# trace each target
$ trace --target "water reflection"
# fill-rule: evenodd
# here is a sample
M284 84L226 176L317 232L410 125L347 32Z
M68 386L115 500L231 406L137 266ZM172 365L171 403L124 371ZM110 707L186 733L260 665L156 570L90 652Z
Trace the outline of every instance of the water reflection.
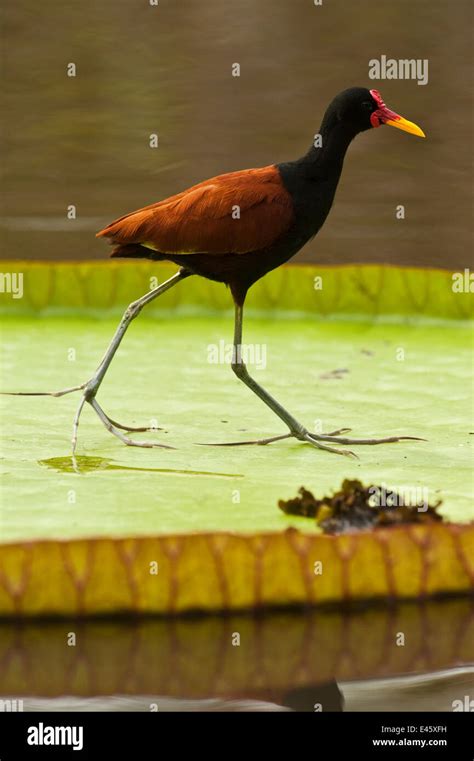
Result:
M219 478L244 478L243 474L233 474L209 471L199 471L187 469L154 468L146 467L138 467L122 465L116 463L112 460L100 457L72 455L68 456L50 458L38 461L39 464L60 473L71 473L84 474L107 470L107 471L150 472L186 476L211 476Z
M268 613L260 616L240 615L166 619L88 620L10 623L0 624L0 692L5 695L46 696L141 696L158 695L189 700L257 700L302 710L318 697L338 711L350 700L350 711L364 705L390 710L394 700L421 699L435 710L451 710L440 703L457 690L463 697L470 679L468 665L474 663L474 609L472 600L456 599L355 610L351 612L308 611L300 613ZM79 647L64 647L66 633L73 630L76 634ZM239 632L243 647L232 646L232 634ZM396 646L397 633L405 632L405 647ZM442 672L456 667L454 674L426 676L428 672Z

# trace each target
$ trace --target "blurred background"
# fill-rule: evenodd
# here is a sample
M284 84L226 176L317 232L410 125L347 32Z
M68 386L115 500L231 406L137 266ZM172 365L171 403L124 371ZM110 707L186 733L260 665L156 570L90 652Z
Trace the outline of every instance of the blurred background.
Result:
M471 0L396 0L324 0L320 7L311 0L179 0L159 0L157 7L144 0L84 0L74 3L61 0L4 0L3 7L3 186L1 218L2 256L6 258L52 259L106 259L109 248L93 234L111 219L174 193L215 174L297 158L308 149L330 99L341 90L354 85L379 88L388 105L426 130L426 141L389 128L360 135L350 149L333 211L320 235L299 254L296 260L322 263L377 262L458 269L469 265L471 256L472 52L470 33ZM369 80L369 60L381 57L429 59L429 82L424 86L412 80ZM396 205L405 205L405 220L396 219ZM159 134L159 148L149 147L152 133ZM232 63L240 63L241 77L232 77ZM69 63L76 65L76 77L66 75ZM76 219L67 219L67 209L76 206Z

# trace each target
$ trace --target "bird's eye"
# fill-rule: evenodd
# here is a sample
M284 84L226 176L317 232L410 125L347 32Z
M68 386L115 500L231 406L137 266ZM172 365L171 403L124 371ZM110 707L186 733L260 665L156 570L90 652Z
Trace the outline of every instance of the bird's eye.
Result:
M367 101L366 101L362 103L362 107L366 110L373 110L373 105L371 102Z

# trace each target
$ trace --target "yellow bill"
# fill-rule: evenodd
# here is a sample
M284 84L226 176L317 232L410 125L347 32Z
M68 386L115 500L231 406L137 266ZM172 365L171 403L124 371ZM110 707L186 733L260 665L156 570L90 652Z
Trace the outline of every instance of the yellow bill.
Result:
M423 131L419 126L412 122L400 116L399 115L397 120L390 119L384 120L384 123L402 130L414 135L422 137L425 137L425 133Z

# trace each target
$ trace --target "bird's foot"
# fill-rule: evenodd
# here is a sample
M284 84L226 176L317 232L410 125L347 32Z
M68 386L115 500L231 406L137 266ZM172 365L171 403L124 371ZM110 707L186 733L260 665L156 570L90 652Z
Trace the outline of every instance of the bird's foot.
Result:
M306 441L320 448L336 453L354 457L358 459L356 454L350 450L342 450L326 446L325 443L334 443L342 445L375 445L387 443L393 443L406 440L423 441L426 440L419 437L405 436L397 436L381 438L352 438L340 435L350 431L350 428L344 428L325 434L310 433L305 429L301 432L295 432L294 434L298 439Z
M127 432L134 431L139 432L161 430L156 427L143 427L129 428L116 423L105 413L95 398L95 397L88 398L84 395L79 406L74 423L72 444L74 453L77 442L77 431L79 419L83 406L86 401L90 404L107 430L128 446L143 448L156 448L175 449L174 447L156 442L144 441L137 441L123 434L119 428Z
M374 445L408 440L421 441L426 441L420 437L406 436L379 438L351 438L341 435L350 432L351 428L343 428L324 434L311 433L307 429L303 428L281 435L263 439L216 443L201 443L199 445L228 447L235 446L258 445L263 446L278 441L293 437L301 441L308 443L316 448L328 451L345 456L352 457L358 459L356 454L350 450L343 450L327 445L333 443L344 445Z
M94 378L82 386L84 392L83 397L95 410L101 420L110 432L114 432L118 429L128 432L146 432L163 430L163 429L155 425L141 427L129 426L118 422L109 417L105 412L98 404L95 398L98 388L97 383ZM130 445L143 446L141 443L129 444ZM150 446L154 446L152 443Z
M97 389L92 379L79 385L55 391L47 392L0 392L4 395L17 396L49 396L57 398L78 391L83 391L83 400L91 403L95 396ZM164 430L154 425L139 427L125 425L116 421L111 418L102 410L103 417L99 416L105 426L110 425L109 430L114 433L119 429L128 432L150 432ZM127 437L123 436L122 439L128 446L159 446L161 445L143 442L133 442ZM77 439L78 418L74 425L74 432L73 445L75 450ZM82 402L75 417L79 418L83 406ZM167 448L165 444L160 446Z
M218 443L198 443L198 445L207 446L214 446L227 447L253 445L265 446L274 442L294 437L301 441L305 441L316 448L351 457L357 458L356 454L348 450L340 450L326 445L316 440L314 436L304 429L299 430L301 431L290 432L286 434L261 439ZM344 428L332 432L326 436L333 436L347 432L351 429Z
M249 440L229 442L210 443L196 442L197 445L210 446L231 447L235 446L258 445L263 446L278 441L293 437L300 438L300 435L296 432L289 432L289 433L272 437L265 438L254 440ZM343 433L349 432L351 429L347 428L343 428L326 434L328 436L334 436ZM301 429L303 434L309 433L305 429Z

